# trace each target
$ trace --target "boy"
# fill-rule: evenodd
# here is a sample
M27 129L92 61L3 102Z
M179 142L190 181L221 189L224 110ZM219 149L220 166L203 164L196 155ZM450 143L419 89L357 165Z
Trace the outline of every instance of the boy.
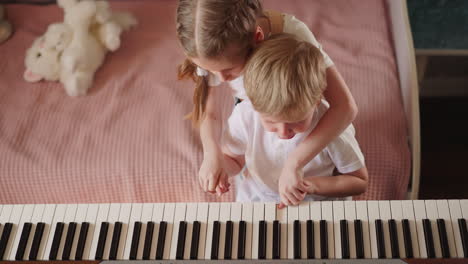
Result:
M313 129L328 108L328 104L322 98L326 84L325 67L322 55L316 47L289 34L279 34L259 45L245 67L244 85L249 99L237 105L228 121L228 126L223 135L224 166L229 175L237 175L245 165L242 179L238 178L236 201L273 201L279 203L281 208L285 205L297 205L301 200L345 199L350 196L362 193L367 189L368 176L362 153L354 136L355 132L352 124L345 131L304 167L302 182L298 182L299 195L279 195L278 182L282 166L289 154ZM217 188L218 195L225 192L230 188L226 177L222 177ZM335 167L341 175L332 176Z

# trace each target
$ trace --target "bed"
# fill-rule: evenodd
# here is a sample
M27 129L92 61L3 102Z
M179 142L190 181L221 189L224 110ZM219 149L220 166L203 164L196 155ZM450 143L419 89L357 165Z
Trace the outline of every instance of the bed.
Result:
M176 66L184 58L175 37L175 1L161 0L138 0L134 1L110 1L115 10L128 10L136 15L140 25L123 36L123 44L119 50L108 55L104 64L97 73L94 85L87 96L78 98L68 97L60 84L47 82L29 84L22 79L25 52L35 38L44 32L48 24L62 20L62 11L56 5L7 5L8 15L16 30L12 38L0 46L0 204L35 203L162 202L233 201L233 192L220 198L203 193L198 186L197 173L203 156L198 133L184 117L191 109L192 83L176 80ZM298 0L294 1L264 0L265 7L293 14L307 24L332 58L355 96L360 111L354 123L370 174L370 184L367 192L355 199L396 199L417 198L419 182L419 129L418 92L415 74L414 55L407 17L405 0L381 0ZM219 102L227 116L232 108L232 97L228 93L220 95Z

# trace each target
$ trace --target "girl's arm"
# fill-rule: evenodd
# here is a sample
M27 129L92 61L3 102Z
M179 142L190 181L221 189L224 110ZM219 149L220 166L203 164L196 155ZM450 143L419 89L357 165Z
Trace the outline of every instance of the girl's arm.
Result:
M326 100L330 103L330 107L320 120L314 129L298 147L291 153L286 162L286 166L293 170L301 169L329 144L333 140L338 136L350 125L357 115L358 110L354 99L348 87L334 64L326 70L327 78L327 87L324 93Z
M356 171L343 175L334 176L326 177L306 177L304 180L305 184L308 185L308 193L318 195L332 197L343 197L361 194L366 191L368 182L368 173L366 167L364 167Z

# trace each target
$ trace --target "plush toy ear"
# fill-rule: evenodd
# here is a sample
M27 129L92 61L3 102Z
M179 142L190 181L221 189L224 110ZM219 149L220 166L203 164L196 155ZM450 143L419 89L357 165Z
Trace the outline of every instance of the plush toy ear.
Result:
M39 75L34 73L28 69L24 72L24 74L23 76L26 81L31 82L37 82L43 79L42 76Z

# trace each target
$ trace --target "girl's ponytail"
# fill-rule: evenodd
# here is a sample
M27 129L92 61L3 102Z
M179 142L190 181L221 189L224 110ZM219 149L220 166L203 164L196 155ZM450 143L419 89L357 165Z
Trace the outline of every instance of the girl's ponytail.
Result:
M197 65L196 65L188 59L184 59L186 60L180 65L178 69L178 76L179 80L186 79L192 79L195 83L195 90L193 96L193 104L194 104L192 112L186 115L184 118L191 119L194 126L199 126L205 114L206 103L208 96L210 88L206 79L205 76L198 76L197 73Z

